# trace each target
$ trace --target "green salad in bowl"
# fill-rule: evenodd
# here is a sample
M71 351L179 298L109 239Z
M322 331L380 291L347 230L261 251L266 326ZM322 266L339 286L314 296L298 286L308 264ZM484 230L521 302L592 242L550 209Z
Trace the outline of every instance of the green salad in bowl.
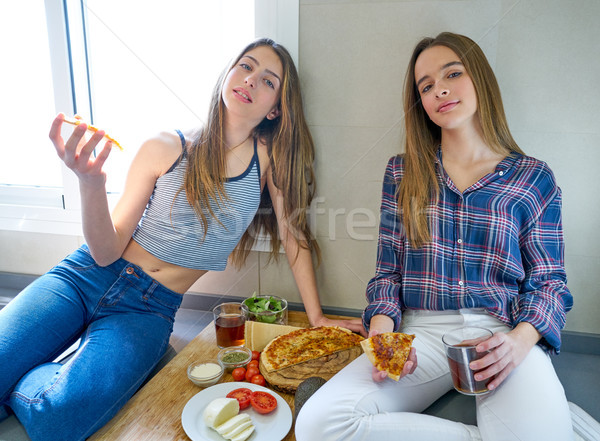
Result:
M286 300L280 297L269 295L259 295L255 292L252 297L247 298L243 301L242 306L246 314L248 320L276 324L287 324L287 317L288 305Z

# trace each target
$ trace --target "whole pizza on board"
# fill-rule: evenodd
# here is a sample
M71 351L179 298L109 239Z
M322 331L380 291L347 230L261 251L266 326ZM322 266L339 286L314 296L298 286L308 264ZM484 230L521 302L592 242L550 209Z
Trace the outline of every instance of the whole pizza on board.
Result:
M294 393L299 384L306 379L312 377L318 377L328 380L346 365L363 353L360 343L363 339L360 335L354 334L349 330L338 327L317 327L298 329L277 337L270 341L261 353L259 368L265 379L274 389L289 393Z
M325 326L299 329L274 338L265 348L261 355L261 359L267 372L272 372L301 363L335 353L359 345L363 338L347 329L339 327L329 327Z

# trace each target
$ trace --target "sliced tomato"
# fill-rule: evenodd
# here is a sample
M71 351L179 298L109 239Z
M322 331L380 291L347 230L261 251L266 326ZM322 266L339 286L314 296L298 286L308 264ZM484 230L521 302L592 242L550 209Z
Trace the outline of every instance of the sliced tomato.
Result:
M233 390L226 395L227 398L233 398L238 400L240 410L246 409L251 404L251 400L252 392L249 388L239 388L234 390Z
M251 404L254 410L262 414L266 414L271 412L276 409L277 405L277 399L270 394L266 392L260 391L256 391L251 393Z

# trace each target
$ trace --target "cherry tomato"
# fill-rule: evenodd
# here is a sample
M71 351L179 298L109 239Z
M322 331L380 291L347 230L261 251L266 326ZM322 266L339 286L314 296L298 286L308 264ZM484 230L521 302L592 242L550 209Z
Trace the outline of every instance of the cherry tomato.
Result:
M257 360L253 360L248 363L247 367L253 367L251 366L258 368L259 366L259 361Z
M232 372L233 379L236 381L244 381L246 373L246 369L243 367L238 367L240 368L235 368Z
M259 360L260 354L260 352L258 351L252 351L252 360Z
M264 378L261 374L256 374L258 375L254 375L251 379L250 382L257 385L264 386L266 385L266 382Z
M271 412L276 409L277 405L277 399L270 394L266 392L260 391L256 391L252 392L250 401L253 408L257 412L262 414L266 414Z
M246 371L245 377L246 381L248 381L249 382L254 375L260 374L260 373L259 369L255 367L249 366Z
M239 409L242 410L248 408L251 403L251 399L252 391L247 388L239 388L230 392L225 396L228 398L233 398L238 400L239 404Z

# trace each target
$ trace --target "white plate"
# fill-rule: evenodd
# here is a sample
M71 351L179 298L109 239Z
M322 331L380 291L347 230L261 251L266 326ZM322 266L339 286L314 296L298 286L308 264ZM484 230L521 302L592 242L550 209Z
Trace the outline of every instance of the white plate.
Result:
M205 407L213 400L217 398L224 398L231 391L238 388L247 388L253 391L261 391L268 392L277 399L277 407L273 412L263 415L257 412L251 406L239 412L249 414L256 429L247 441L274 441L283 439L288 433L292 424L292 414L288 403L280 396L267 388L247 382L228 382L215 385L203 390L191 398L184 407L181 418L183 429L192 441L224 441L225 439L204 423L203 414Z

